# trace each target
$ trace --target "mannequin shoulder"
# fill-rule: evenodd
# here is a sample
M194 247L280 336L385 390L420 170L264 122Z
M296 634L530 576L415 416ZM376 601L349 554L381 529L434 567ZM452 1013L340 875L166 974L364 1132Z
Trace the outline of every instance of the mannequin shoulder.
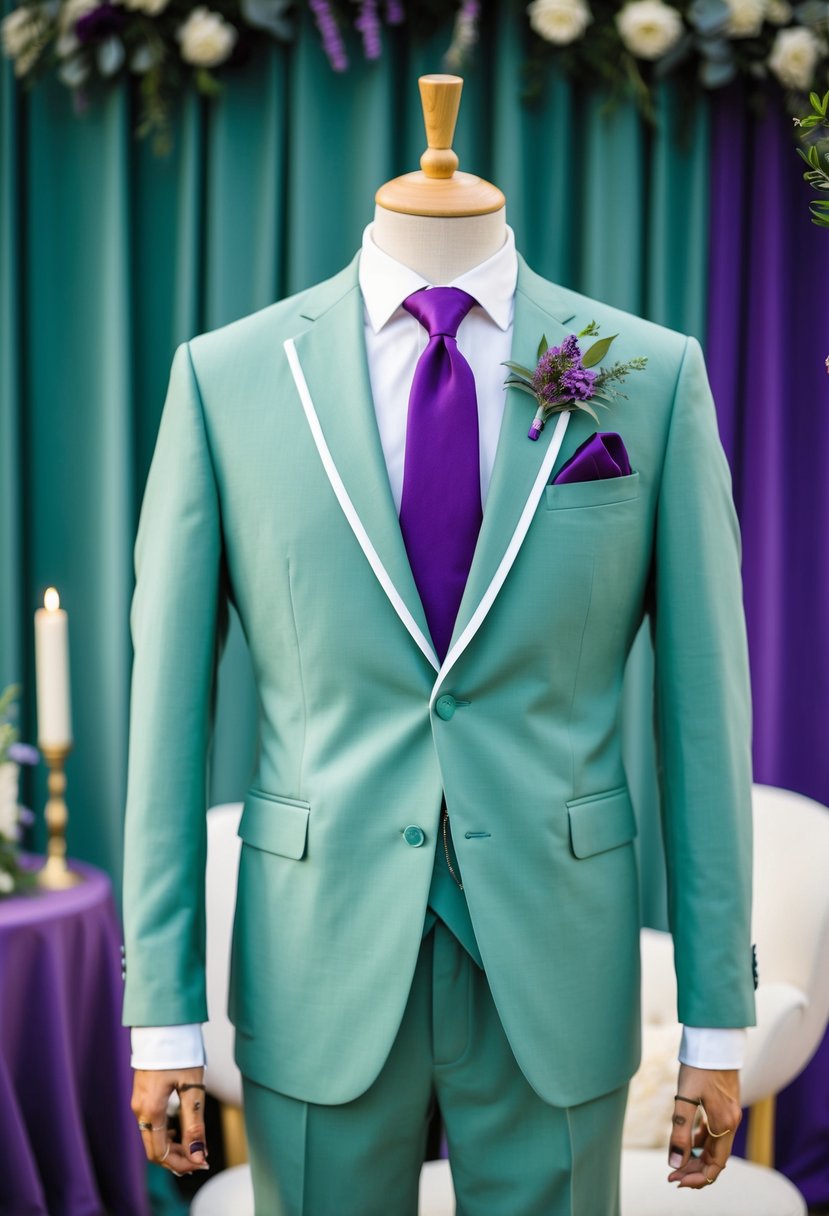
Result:
M353 288L357 281L356 257L349 265L333 276L218 327L199 333L188 341L197 371L209 371L213 368L242 360L255 360L268 357L275 348L279 349L286 338L294 336L309 326L309 318L325 310L329 302Z
M642 316L544 278L528 268L525 263L519 278L518 291L522 290L546 311L559 320L567 332L579 332L593 320L597 323L602 337L618 334L613 350L614 358L631 357L629 352L652 356L656 354L669 361L681 360L685 348L687 335L680 331L657 323Z

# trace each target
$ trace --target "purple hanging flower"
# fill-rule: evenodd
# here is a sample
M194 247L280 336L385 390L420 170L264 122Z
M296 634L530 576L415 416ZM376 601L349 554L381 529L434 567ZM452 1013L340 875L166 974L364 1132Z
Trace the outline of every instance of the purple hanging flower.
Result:
M359 13L355 23L355 28L361 33L365 57L369 60L376 60L380 58L382 50L380 36L380 23L377 11L377 0L361 0Z
M456 71L462 68L478 38L478 25L480 14L480 0L463 0L455 18L452 41L444 57L444 66L450 70Z
M35 814L30 808L20 805L18 807L18 822L23 827L30 827L35 821Z
M104 39L121 30L126 20L126 16L121 6L105 1L82 15L77 21L74 28L74 32L79 41L84 44L93 43Z
M385 7L385 15L386 23L390 25L398 25L403 23L405 19L405 14L404 7L401 0L387 0Z
M348 59L338 25L328 0L309 0L310 7L321 35L323 48L333 70L340 73L348 69Z
M19 764L30 765L34 765L38 763L40 759L40 753L37 748L31 745L20 742L15 742L10 744L7 750L7 758Z

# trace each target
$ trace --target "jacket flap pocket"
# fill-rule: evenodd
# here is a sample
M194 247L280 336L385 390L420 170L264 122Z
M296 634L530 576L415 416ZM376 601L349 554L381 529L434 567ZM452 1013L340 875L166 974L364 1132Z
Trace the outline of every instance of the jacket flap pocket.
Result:
M567 801L572 849L577 857L582 858L614 848L632 840L637 835L637 824L628 788L623 786L605 792Z
M297 860L302 858L305 850L310 804L306 801L249 789L246 795L238 830L238 834L244 842L260 849Z

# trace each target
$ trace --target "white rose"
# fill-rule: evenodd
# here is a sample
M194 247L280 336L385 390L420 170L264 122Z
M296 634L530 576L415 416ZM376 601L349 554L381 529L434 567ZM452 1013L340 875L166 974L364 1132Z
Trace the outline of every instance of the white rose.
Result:
M811 86L814 71L822 50L822 45L813 33L805 27L794 27L777 31L768 62L770 69L784 86L795 89L806 90Z
M41 51L48 24L42 5L21 7L14 10L5 17L0 25L4 53L14 60L15 76L23 76L35 62Z
M75 24L85 14L98 6L100 0L66 0L59 9L58 18L59 29L63 32L69 32L74 31Z
M793 15L793 11L790 3L786 0L767 0L766 7L766 17L768 21L775 25L787 25L791 20Z
M4 894L8 894L12 892L14 888L14 880L11 874L5 871L0 871L0 893Z
M124 0L125 7L129 9L140 11L148 15L153 16L158 14L166 8L170 0Z
M765 0L727 0L730 15L725 32L732 38L756 37L761 32L765 15Z
M81 45L76 35L71 30L67 30L59 35L55 44L56 52L59 58L63 59L74 53Z
M209 67L218 65L228 58L238 37L238 31L218 13L212 12L202 5L192 10L188 18L179 28L176 35L181 45L181 56L187 62L199 66Z
M0 765L0 834L13 842L17 840L18 812L19 767L16 762L8 761Z
M4 52L9 57L13 58L20 54L29 40L32 22L33 9L26 7L20 7L8 14L2 21L2 39Z
M616 16L617 27L624 45L637 57L652 60L660 58L677 43L683 33L683 23L679 11L660 0L630 0Z
M545 40L558 45L566 45L583 36L587 27L593 20L593 16L585 0L532 0L527 9L531 27Z

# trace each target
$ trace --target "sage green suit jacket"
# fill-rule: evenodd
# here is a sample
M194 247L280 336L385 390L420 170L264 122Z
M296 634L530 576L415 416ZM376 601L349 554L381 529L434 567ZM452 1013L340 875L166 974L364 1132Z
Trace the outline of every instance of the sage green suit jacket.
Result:
M258 761L244 805L229 997L238 1064L253 1080L305 1100L336 1104L359 1096L379 1073L400 1022L418 956L444 789L471 917L495 1003L521 1069L544 1100L569 1106L620 1086L639 1060L639 914L634 815L621 756L620 699L626 657L646 613L655 645L656 716L667 870L682 1023L735 1028L754 1023L750 928L750 691L740 572L740 537L699 342L544 281L519 258L512 358L532 366L542 332L552 345L595 318L603 335L617 333L614 358L648 355L648 368L627 380L628 397L601 415L601 429L620 432L635 471L621 478L553 485L554 473L596 426L582 411L551 420L535 444L526 438L534 403L509 389L482 527L448 654L441 665L434 653L398 524L370 396L356 257L328 281L181 345L176 351L135 544L136 585L130 619L135 652L131 696L124 891L126 960L125 1026L206 1021L204 889L206 784L217 670L232 601L250 647L260 709Z

